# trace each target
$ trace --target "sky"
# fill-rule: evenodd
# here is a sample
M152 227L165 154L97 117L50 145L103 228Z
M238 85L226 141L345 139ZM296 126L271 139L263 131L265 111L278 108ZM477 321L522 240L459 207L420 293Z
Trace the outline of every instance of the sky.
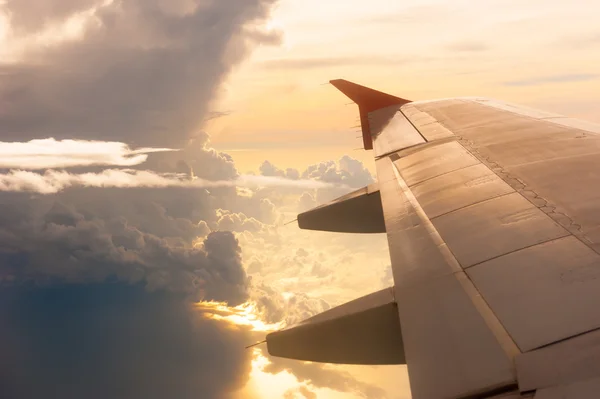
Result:
M393 284L385 235L350 235L302 231L292 222L298 213L376 181L372 153L359 149L357 108L326 82L341 77L412 100L474 95L488 97L600 122L600 31L595 20L600 8L596 1L456 1L329 0L0 0L0 352L0 397L20 399L38 398L51 391L63 398L248 398L283 399L411 398L406 366L335 366L270 358L263 345L247 351L244 346L262 340L266 333Z
M283 33L282 45L260 47L228 82L220 98L222 110L233 111L230 117L217 120L211 127L215 148L228 150L240 165L252 169L259 165L265 150L273 159L298 166L330 156L348 153L371 165L369 152L353 150L360 147L359 133L350 127L357 125L356 108L330 86L322 84L336 78L344 78L406 98L420 100L458 96L484 96L600 122L597 112L599 79L597 68L600 62L600 35L594 16L599 6L595 1L577 0L568 4L553 0L514 1L488 0L474 2L466 0L428 0L398 1L390 0L354 1L332 0L324 4L318 0L309 0L301 2L283 1L274 9L272 27Z

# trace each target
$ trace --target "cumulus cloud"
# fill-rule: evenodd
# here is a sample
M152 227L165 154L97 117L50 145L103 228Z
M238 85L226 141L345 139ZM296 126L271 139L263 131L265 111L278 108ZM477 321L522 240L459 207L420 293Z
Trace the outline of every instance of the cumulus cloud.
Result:
M260 169L261 174L267 177L285 177L290 180L298 179L298 181L316 181L328 184L328 186L320 187L305 187L313 191L297 190L303 188L298 185L288 185L295 190L287 193L299 196L294 199L296 206L294 210L304 211L343 195L355 189L368 185L374 182L374 178L362 162L347 155L343 155L338 161L330 160L308 166L304 171L300 172L294 169L288 169L285 171L267 161L263 163ZM283 195L280 191L279 196Z
M211 115L212 103L229 72L259 43L275 43L276 35L259 31L276 0L47 0L9 0L0 4L0 13L10 24L0 46L0 167L2 171L0 199L0 337L0 397L23 399L42 397L48 393L64 398L198 398L224 398L247 382L251 355L241 349L249 340L245 332L198 316L190 301L202 299L241 304L249 298L250 281L242 267L241 248L233 232L217 231L217 208L250 207L253 199L236 195L238 174L231 158L207 147L207 134L194 134ZM204 181L228 181L229 187L203 187ZM155 148L184 148L178 152L155 152ZM88 170L53 170L75 167ZM113 168L102 172L101 165Z
M298 200L298 210L299 212L303 212L311 209L317 206L317 202L315 198L312 194L308 192L304 192L300 197Z
M46 210L48 204L30 202L28 209L22 209L19 216L2 215L0 263L0 283L14 283L30 281L39 286L55 282L70 283L102 282L110 278L129 283L142 282L150 290L164 290L186 294L195 299L205 299L229 302L234 305L242 303L247 299L249 282L241 262L241 251L237 239L229 232L212 232L201 242L195 245L181 237L162 237L140 230L123 219L116 217L109 219L86 215L67 205L55 203ZM19 208L14 201L8 211Z
M10 149L13 159L1 166L0 191L0 337L0 396L27 399L52 392L63 398L195 398L223 398L244 384L249 374L249 353L240 349L253 340L243 329L226 327L221 322L200 317L190 301L211 300L237 305L251 299L265 319L294 323L329 308L327 301L291 290L286 293L248 277L242 263L241 237L251 235L274 248L283 244L275 229L288 194L308 192L317 200L372 180L360 162L348 158L314 167L305 174L293 169L266 168L259 176L240 175L231 157L209 147L209 135L198 130L205 121L217 115L211 106L229 72L259 43L276 43L279 35L259 30L276 0L48 0L9 0L0 5L3 14L10 15L9 41L4 43L0 68L0 142L39 140L55 152L33 159L17 159L15 146ZM321 365L307 371L301 364L298 369L279 363L269 370L291 370L311 387L328 385L318 375ZM333 381L328 387L346 392L372 389L345 374L323 375ZM304 259L311 269L320 265L308 261L311 253L294 249L294 259ZM296 264L290 259L277 266L283 268ZM257 246L255 250L269 257L267 250ZM153 152L164 147L181 151ZM71 151L67 143L77 143L78 149ZM70 167L87 168L83 170L56 170ZM84 146L90 152L81 160ZM30 146L25 155L35 155Z
M323 187L310 187L314 191L298 190L302 188L298 185L289 185L293 190L284 193L280 191L272 194L280 199L288 195L296 196L294 200L296 206L294 211L300 210L301 212L345 194L355 188L359 188L374 183L374 178L362 162L347 155L343 155L337 162L333 160L325 161L308 166L303 172L293 169L284 170L265 160L259 169L262 176L269 177L285 177L291 180L308 181L318 181L330 185Z
M303 293L287 293L286 297L283 294L263 283L257 282L252 286L251 299L256 305L257 311L268 323L283 323L283 325L293 325L331 308L329 304L322 299L316 298L312 298Z
M301 175L302 178L309 178L327 182L344 184L350 187L360 187L373 182L373 177L365 166L359 161L345 154L338 162L330 161L323 162L309 166Z
M50 138L44 139L32 140L28 142L0 142L0 169L22 169L29 170L59 168L81 167L101 165L122 166L131 166L138 165L146 161L149 153L177 151L173 149L161 148L143 148L132 150L125 143L78 140L57 140Z
M234 0L179 0L166 2L162 0L116 0L108 2L87 0L53 0L45 2L31 0L6 2L2 8L10 17L10 30L17 35L36 35L48 25L64 23L77 12L92 9L78 28L77 40L60 40L55 33L57 44L50 46L33 46L25 51L17 63L0 65L0 130L7 141L53 137L60 139L73 137L140 144L178 147L209 116L211 102L218 93L220 84L233 68L247 56L255 44L263 42L270 44L277 42L278 32L264 32L258 27L268 19L273 0L238 1Z
M260 165L259 170L260 174L264 176L273 176L284 177L290 179L299 179L299 173L297 169L291 168L287 168L286 170L280 169L267 160L266 160Z
M269 177L285 177L291 179L310 179L340 185L346 189L363 186L372 183L374 180L372 175L362 162L347 155L343 155L337 162L332 160L322 162L308 166L302 173L295 169L289 168L285 170L278 167L267 160L262 163L259 169L261 175Z
M242 213L236 213L225 210L218 210L217 214L219 217L217 223L219 230L236 231L247 231L254 232L259 231L265 227L265 225L259 221Z

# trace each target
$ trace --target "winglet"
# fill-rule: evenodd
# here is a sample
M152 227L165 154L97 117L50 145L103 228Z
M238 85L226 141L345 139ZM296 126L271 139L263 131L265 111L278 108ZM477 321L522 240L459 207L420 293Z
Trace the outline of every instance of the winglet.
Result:
M372 149L373 146L368 117L368 113L373 111L393 105L402 105L411 102L411 101L385 93L341 79L330 80L331 84L356 103L359 107L364 147L366 149Z

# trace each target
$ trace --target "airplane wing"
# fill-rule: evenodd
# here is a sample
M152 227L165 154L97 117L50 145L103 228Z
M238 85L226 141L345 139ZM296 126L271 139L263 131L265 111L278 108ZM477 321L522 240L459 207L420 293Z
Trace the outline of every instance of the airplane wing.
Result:
M312 361L357 364L407 364L413 399L461 398L521 398L552 399L597 398L600 394L600 126L589 123L484 98L467 98L412 102L342 80L330 82L359 105L365 149L374 149L378 183L298 216L301 227L316 230L387 234L395 286L343 305L290 328L267 335L268 350L272 355Z

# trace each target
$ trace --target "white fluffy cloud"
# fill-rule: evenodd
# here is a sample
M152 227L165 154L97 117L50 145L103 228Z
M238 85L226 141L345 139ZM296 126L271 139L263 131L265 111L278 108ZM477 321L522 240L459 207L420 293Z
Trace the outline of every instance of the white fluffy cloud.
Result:
M119 166L133 166L138 165L146 161L149 153L177 151L173 149L161 148L143 148L132 150L125 143L82 140L57 140L53 138L32 140L25 142L0 142L0 169L16 169L31 170L63 168L82 167L102 165Z
M183 174L158 173L151 171L111 169L96 173L87 173L75 174L64 171L49 170L41 174L29 171L15 170L0 175L0 191L29 192L44 194L53 194L72 187L104 187L123 188L152 187L159 188L180 187L191 188L246 187L289 187L307 189L315 189L332 187L332 184L313 180L297 180L268 176L243 175L234 180L213 181L190 177Z

